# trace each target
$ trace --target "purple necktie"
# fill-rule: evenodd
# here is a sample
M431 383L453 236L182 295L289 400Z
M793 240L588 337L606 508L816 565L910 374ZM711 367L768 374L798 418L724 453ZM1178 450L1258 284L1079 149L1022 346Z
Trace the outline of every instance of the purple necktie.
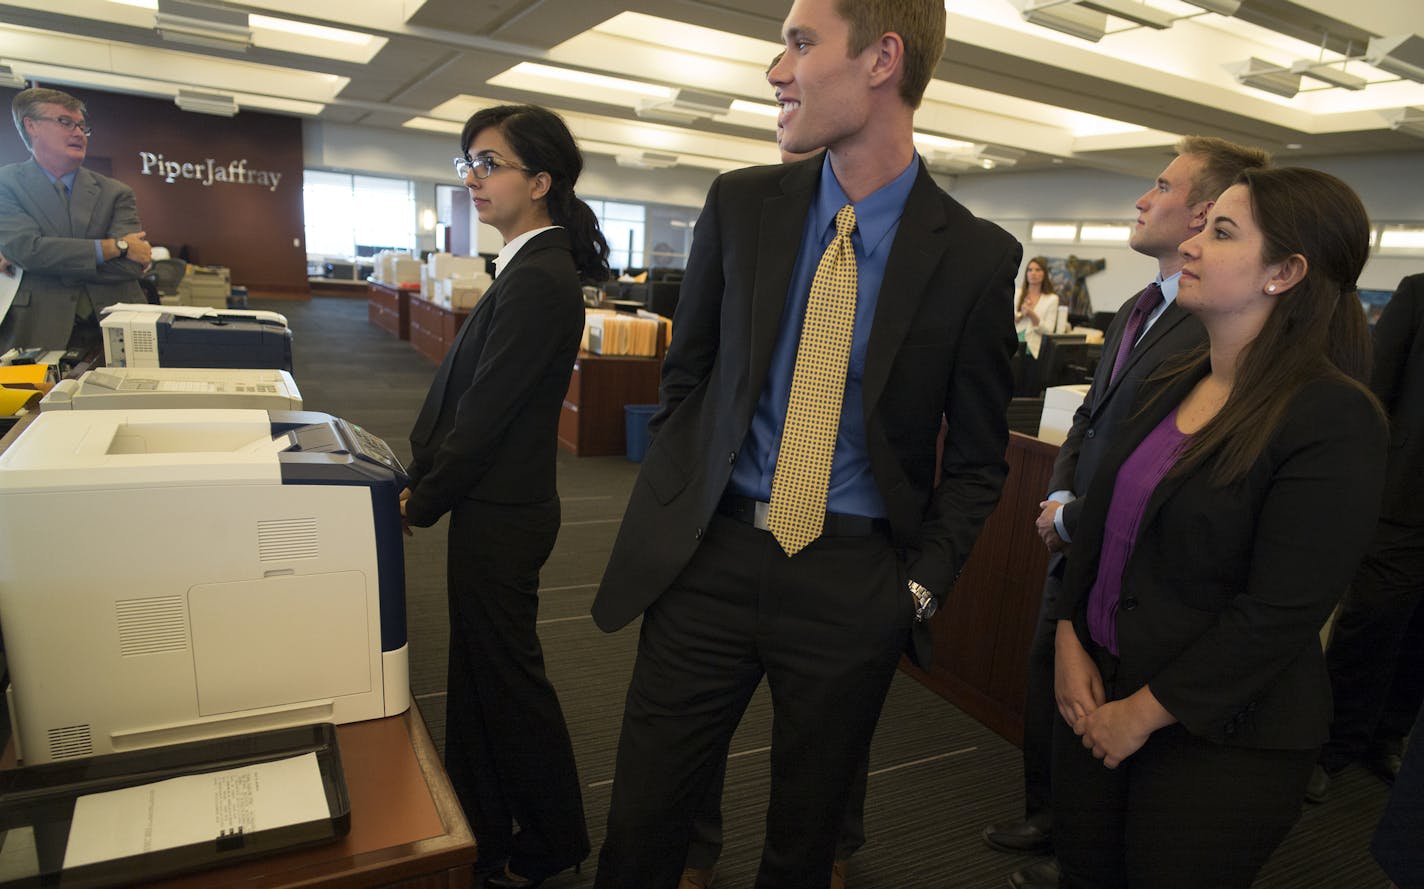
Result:
M1110 382L1115 381L1125 366L1129 355L1141 332L1146 321L1163 301L1163 292L1158 283L1154 282L1145 288L1136 300L1122 336L1116 355L1111 375Z

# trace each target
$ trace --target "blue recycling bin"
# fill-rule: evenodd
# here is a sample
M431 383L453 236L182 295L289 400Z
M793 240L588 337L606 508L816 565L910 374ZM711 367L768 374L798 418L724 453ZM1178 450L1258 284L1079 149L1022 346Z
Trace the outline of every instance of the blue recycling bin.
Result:
M628 460L641 463L646 453L650 439L648 425L658 406L656 405L625 405L626 443L626 455Z

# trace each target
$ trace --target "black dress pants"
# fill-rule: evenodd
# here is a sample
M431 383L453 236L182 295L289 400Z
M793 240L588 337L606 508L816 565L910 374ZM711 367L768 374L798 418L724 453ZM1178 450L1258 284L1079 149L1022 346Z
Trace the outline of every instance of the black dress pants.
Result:
M768 532L720 515L714 516L699 549L677 580L645 613L619 743L606 842L600 854L596 885L608 889L673 889L686 862L692 816L702 806L751 694L765 674L773 700L770 801L762 859L755 885L761 889L803 889L827 885L854 774L866 754L897 660L907 641L914 611L900 559L882 533L861 537L822 537L789 559Z
M1343 600L1326 655L1335 707L1330 739L1321 752L1321 764L1331 773L1368 754L1378 742L1396 741L1407 735L1424 699L1424 569L1424 529L1381 520L1369 550Z
M723 822L721 806L725 782L727 763L725 757L717 769L708 793L692 821L686 867L712 869L720 858L723 846ZM856 770L835 852L835 860L849 859L865 843L864 808L868 782L868 751Z
M1298 819L1317 750L1264 750L1219 744L1194 736L1177 723L1154 732L1142 748L1112 770L1096 759L1060 716L1054 728L1053 792L1054 848L1062 872L1061 889L1248 889L1262 866ZM1109 702L1119 698L1112 674L1111 655L1097 653Z
M560 503L555 499L538 504L504 505L465 500L451 512L448 555L450 634L445 761L454 789L474 829L482 860L495 861L508 855L510 870L523 875L539 874L583 861L590 847L571 742L556 694L547 678L536 629L539 571L552 549L560 524Z

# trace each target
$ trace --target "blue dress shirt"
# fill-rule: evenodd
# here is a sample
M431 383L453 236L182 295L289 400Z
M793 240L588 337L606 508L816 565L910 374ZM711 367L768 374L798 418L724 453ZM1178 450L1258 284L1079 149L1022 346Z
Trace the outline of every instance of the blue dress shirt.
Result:
M872 474L866 442L862 388L866 352L885 268L908 195L918 174L919 158L916 152L906 169L889 183L854 205L857 225L851 237L857 266L857 298L851 351L829 483L827 506L828 512L883 518L887 511ZM730 476L729 491L761 501L768 501L786 415L799 340L816 267L835 234L834 217L849 201L833 172L828 153L823 161L819 187L808 212L764 388Z
M61 177L56 177L40 166L41 170L50 181L52 186L57 181L63 181L68 195L72 201L74 186L77 176L77 169ZM104 262L101 240L93 240L96 258L96 265L102 266Z

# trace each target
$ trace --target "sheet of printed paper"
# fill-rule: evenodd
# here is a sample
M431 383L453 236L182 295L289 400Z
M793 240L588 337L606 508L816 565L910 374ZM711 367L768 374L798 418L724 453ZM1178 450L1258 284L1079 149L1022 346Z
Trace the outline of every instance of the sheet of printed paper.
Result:
M64 867L68 868L170 848L210 841L238 830L247 833L330 818L330 813L315 752L301 756L223 771L181 777L130 788L84 796L77 800L67 843Z

